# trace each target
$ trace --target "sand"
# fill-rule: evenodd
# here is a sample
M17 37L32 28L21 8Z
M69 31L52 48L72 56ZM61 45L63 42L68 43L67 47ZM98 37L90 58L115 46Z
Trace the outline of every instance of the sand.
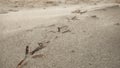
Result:
M119 68L120 66L120 35L120 21L120 17L119 12L120 14L120 8L118 4L115 4L111 3L109 4L88 5L85 4L81 5L65 5L42 8L36 8L28 9L30 8L19 9L19 11L8 11L7 9L7 13L1 13L0 16L0 64L0 68L16 68L19 62L24 58L25 54L25 47L28 46L30 47L30 51L34 50L37 46L38 48L38 43L42 43L46 47L34 54L38 56L31 57L31 56L27 58L26 62L22 66L21 68Z

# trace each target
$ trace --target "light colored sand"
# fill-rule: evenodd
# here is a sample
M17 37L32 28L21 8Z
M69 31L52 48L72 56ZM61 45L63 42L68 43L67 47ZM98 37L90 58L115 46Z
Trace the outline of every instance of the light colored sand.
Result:
M0 30L2 30L1 34L3 34L2 38L0 40L0 68L15 68L18 63L24 58L25 48L28 44L29 45L31 50L32 50L38 46L37 43L39 42L43 42L50 41L50 42L44 45L47 47L35 54L41 54L45 55L43 57L35 58L36 59L30 58L26 65L22 67L25 68L119 68L120 66L120 35L120 24L118 24L120 20L120 14L119 16L120 10L120 6L115 6L111 7L107 7L112 5L111 4L107 5L104 5L92 6L90 7L86 5L64 6L45 8L47 9L35 9L29 10L27 9L21 10L17 12L13 12L6 14L2 14L0 15L0 19L1 25ZM72 12L79 9L86 10L89 12L83 14L73 13ZM61 30L63 32L57 32L57 27L60 27L63 26L65 27ZM68 30L72 31L71 32L61 33ZM102 9L98 9L98 7L100 8Z

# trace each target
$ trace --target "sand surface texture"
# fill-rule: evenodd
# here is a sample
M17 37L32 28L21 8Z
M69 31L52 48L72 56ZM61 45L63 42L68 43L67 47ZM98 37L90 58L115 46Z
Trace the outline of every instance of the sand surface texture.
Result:
M14 11L12 10L8 12L1 10L2 12L0 15L0 64L0 68L119 68L120 66L120 8L118 4L107 4L89 5L83 4L85 5L67 5L57 6L42 8L22 9L18 11ZM24 63L19 67L17 67L18 63L24 58L25 54L25 50L26 46L29 46L30 51L32 51L37 47L39 43L43 43L45 47L38 51L33 55L28 55Z

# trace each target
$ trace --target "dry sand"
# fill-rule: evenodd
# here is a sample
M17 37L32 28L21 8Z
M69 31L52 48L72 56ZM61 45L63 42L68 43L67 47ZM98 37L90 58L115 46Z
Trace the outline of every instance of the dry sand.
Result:
M21 67L24 68L119 68L120 66L120 9L119 5L113 4L99 4L97 5L67 5L43 8L27 9L23 9L16 12L11 12L5 13L0 14L0 44L0 68L16 68L17 64L24 58L25 54L25 48L28 44L29 45L31 51L37 47L39 42L43 42L46 47L36 53L37 57L33 58L30 57L26 62L27 63ZM60 32L59 30L58 28L60 28Z

